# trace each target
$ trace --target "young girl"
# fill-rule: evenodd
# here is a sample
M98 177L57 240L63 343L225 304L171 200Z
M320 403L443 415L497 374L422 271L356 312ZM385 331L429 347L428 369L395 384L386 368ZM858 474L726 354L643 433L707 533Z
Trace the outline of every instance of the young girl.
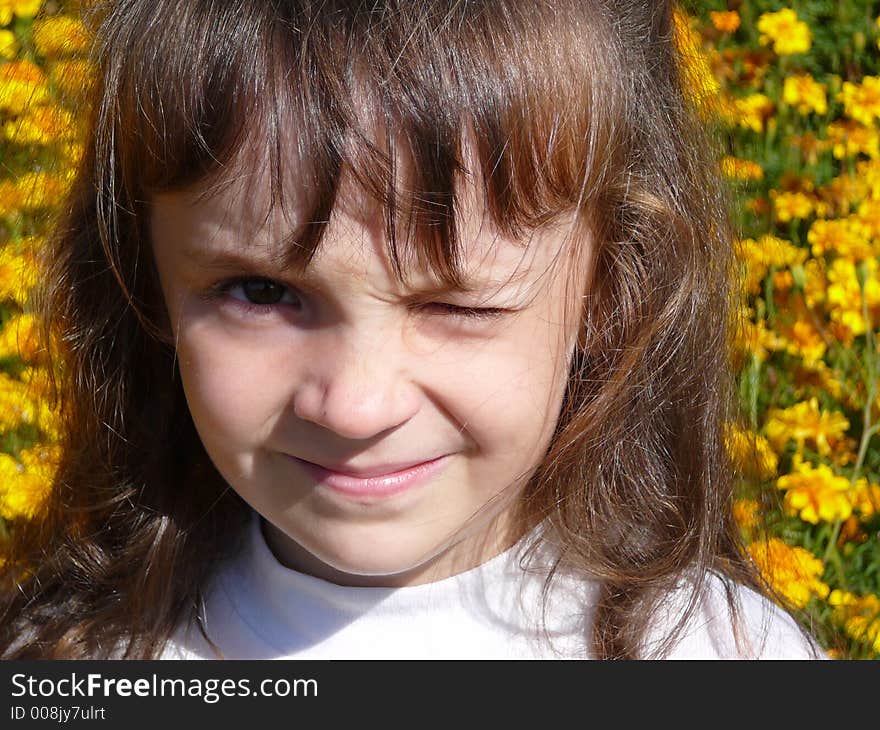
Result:
M115 0L86 8L96 33L96 74L86 151L48 254L43 310L47 333L59 333L65 454L45 516L17 527L5 567L1 654L6 657L238 658L809 657L819 654L813 641L769 599L741 544L730 510L733 478L721 431L735 416L728 343L734 258L712 148L688 99L673 36L672 3L654 0L454 1Z

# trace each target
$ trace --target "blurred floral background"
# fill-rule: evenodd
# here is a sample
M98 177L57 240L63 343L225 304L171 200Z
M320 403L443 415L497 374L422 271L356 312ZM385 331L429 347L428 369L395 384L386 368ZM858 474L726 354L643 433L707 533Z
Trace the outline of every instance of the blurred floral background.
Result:
M803 611L804 621L834 658L880 657L880 361L877 333L880 322L880 11L864 0L808 0L785 3L769 0L689 0L675 18L678 41L688 61L687 79L704 116L723 138L727 153L719 163L734 192L742 288L738 295L734 350L745 427L730 423L726 443L744 472L735 512L756 564L784 598ZM79 19L76 1L0 0L0 540L38 512L50 486L57 450L59 419L47 394L49 363L29 313L33 288L40 276L38 252L51 224L53 209L79 155L80 93L89 79L88 34Z

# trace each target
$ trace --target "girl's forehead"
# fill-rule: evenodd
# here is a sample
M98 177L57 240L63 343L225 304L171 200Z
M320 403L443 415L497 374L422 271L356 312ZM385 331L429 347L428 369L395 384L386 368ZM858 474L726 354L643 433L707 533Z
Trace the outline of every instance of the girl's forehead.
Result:
M240 257L265 267L285 260L285 248L296 245L296 232L311 222L308 217L312 208L306 174L297 174L296 165L290 163L281 188L282 196L274 201L266 166L239 166L235 172L183 191L161 193L153 196L153 233L184 239L174 242L205 263ZM458 262L466 287L481 291L494 287L536 285L563 260L568 237L562 224L532 232L519 239L502 234L491 220L480 186L474 176L462 175L456 187L455 218L459 250ZM337 275L375 276L379 269L391 283L396 278L390 261L383 206L349 175L343 174L324 236L305 273L332 269ZM445 289L433 272L418 264L419 257L411 253L403 258L406 289L428 292Z

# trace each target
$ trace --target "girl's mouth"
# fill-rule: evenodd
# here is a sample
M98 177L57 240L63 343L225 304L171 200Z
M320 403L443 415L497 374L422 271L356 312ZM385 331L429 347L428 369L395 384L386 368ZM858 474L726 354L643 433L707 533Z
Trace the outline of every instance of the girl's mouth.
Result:
M429 460L417 463L402 469L376 474L380 469L362 470L367 476L358 476L354 474L333 470L293 456L288 456L295 462L318 484L346 497L363 501L390 498L423 484L444 467L449 458L449 454Z

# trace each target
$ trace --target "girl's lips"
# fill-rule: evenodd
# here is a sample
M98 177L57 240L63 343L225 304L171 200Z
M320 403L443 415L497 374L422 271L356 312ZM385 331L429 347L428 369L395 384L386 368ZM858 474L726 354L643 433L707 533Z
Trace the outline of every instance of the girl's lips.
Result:
M388 498L409 490L427 481L445 465L449 455L445 455L389 474L365 477L359 477L331 470L296 457L290 457L311 476L314 481L348 497L361 499L368 498Z

